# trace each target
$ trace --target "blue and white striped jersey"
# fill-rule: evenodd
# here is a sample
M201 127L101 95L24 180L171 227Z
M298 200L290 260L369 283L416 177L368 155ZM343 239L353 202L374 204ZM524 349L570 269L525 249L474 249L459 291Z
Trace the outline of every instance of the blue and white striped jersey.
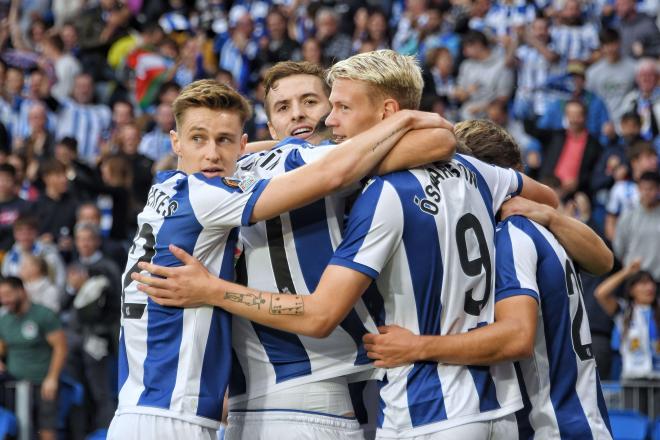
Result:
M61 102L62 106L60 110L56 135L57 140L67 136L74 137L78 143L78 150L79 158L88 163L95 164L99 154L99 143L105 132L109 129L111 122L111 110L106 106L101 104L97 105L92 104L86 105L79 104L71 99L67 99Z
M451 161L374 178L367 185L351 211L344 239L330 263L351 268L375 279L384 301L385 323L402 326L416 334L443 335L462 333L494 321L494 243L495 225L494 214L509 195L521 190L522 178L516 171L498 168L458 154ZM418 362L412 365L388 369L380 388L379 435L383 438L403 438L427 434L467 423L498 418L520 409L522 403L512 363L488 367L450 365L433 362Z
M557 54L561 57L561 61L565 63L570 60L575 60L588 61L593 51L599 48L600 45L598 37L598 32L595 26L591 23L587 23L579 26L557 25L551 27L550 32Z
M229 379L232 358L231 343L231 316L223 310L208 306L186 309L160 306L145 295L130 278L131 274L138 271L137 262L148 261L165 266L177 266L181 264L168 250L169 243L177 245L196 257L213 273L232 281L234 273L233 257L238 231L235 227L248 223L256 202L268 181L257 181L248 189L236 179L206 178L201 174L187 175L180 171L168 171L157 175L157 183L152 186L145 208L138 216L139 231L129 252L126 269L123 275L122 312L119 357L119 402L117 414L129 413L150 414L180 419L214 429L218 428L222 412L223 400Z
M320 339L298 335L269 328L239 317L233 317L233 343L235 360L229 394L231 405L293 386L374 369L364 350L361 338L365 333L376 331L376 326L363 302L359 301L343 322L326 338ZM240 242L244 249L244 264L239 262L239 281L259 290L308 294L316 289L322 274L341 240L346 206L346 196L359 190L356 186L275 218L240 229ZM241 159L238 165L239 173L248 173L260 178L269 178L292 170L323 157L336 146L328 145L315 147L299 139L288 137L269 151L251 155Z
M530 295L539 302L537 330L533 357L515 363L526 407L516 413L520 439L612 439L609 421L591 346L591 334L582 296L581 280L569 256L553 235L547 229L524 217L515 216L507 219L499 225L496 234L496 301L518 295Z

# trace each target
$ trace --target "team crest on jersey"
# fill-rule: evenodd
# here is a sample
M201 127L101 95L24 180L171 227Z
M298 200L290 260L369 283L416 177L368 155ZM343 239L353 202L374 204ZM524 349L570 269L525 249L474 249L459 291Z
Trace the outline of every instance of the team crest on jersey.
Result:
M641 347L641 343L639 339L640 338L632 338L630 342L630 350L632 351L636 351L640 349Z
M230 177L224 177L221 179L224 184L232 188L239 188L239 183L240 185L241 180L236 178Z

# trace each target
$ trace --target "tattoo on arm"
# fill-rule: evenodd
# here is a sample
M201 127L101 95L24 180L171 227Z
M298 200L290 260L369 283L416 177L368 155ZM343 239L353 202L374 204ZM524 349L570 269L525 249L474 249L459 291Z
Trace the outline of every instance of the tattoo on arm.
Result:
M264 295L260 292L257 294L244 294L229 292L225 292L224 299L234 302L244 304L248 306L252 306L256 305L258 310L262 306L260 305L265 304L266 300L261 297Z
M372 152L373 152L385 142L390 138L398 133L405 129L402 127L395 130L394 130L390 133L384 138L375 143L372 148Z
M270 314L277 315L300 315L304 314L304 303L302 298L295 295L278 294L276 295L271 295L270 310Z

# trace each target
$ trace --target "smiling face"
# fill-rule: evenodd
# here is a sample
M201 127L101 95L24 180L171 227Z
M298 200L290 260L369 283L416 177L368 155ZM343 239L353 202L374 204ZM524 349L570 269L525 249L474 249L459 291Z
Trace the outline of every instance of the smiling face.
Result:
M269 129L274 139L282 139L288 136L294 136L316 144L321 140L314 130L321 119L330 112L330 105L321 78L313 75L298 74L283 78L275 82L267 97L267 102L269 117Z
M177 131L170 132L173 150L179 159L178 169L188 174L201 172L208 178L220 176L227 177L234 175L236 162L244 151L247 141L247 135L243 135L243 123L237 111L229 110L215 110L203 107L195 107L186 109Z

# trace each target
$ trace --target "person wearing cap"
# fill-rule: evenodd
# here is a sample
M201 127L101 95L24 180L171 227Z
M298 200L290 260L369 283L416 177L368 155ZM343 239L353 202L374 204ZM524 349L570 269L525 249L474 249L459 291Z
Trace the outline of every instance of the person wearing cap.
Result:
M569 100L576 100L582 102L586 109L586 127L590 135L599 139L601 143L606 143L608 136L614 136L613 126L605 103L599 96L585 88L585 74L586 68L584 63L580 61L571 61L567 66L569 97L555 100L548 105L545 112L538 120L537 124L539 129L555 130L562 129L567 127L567 122L563 117L566 105Z

